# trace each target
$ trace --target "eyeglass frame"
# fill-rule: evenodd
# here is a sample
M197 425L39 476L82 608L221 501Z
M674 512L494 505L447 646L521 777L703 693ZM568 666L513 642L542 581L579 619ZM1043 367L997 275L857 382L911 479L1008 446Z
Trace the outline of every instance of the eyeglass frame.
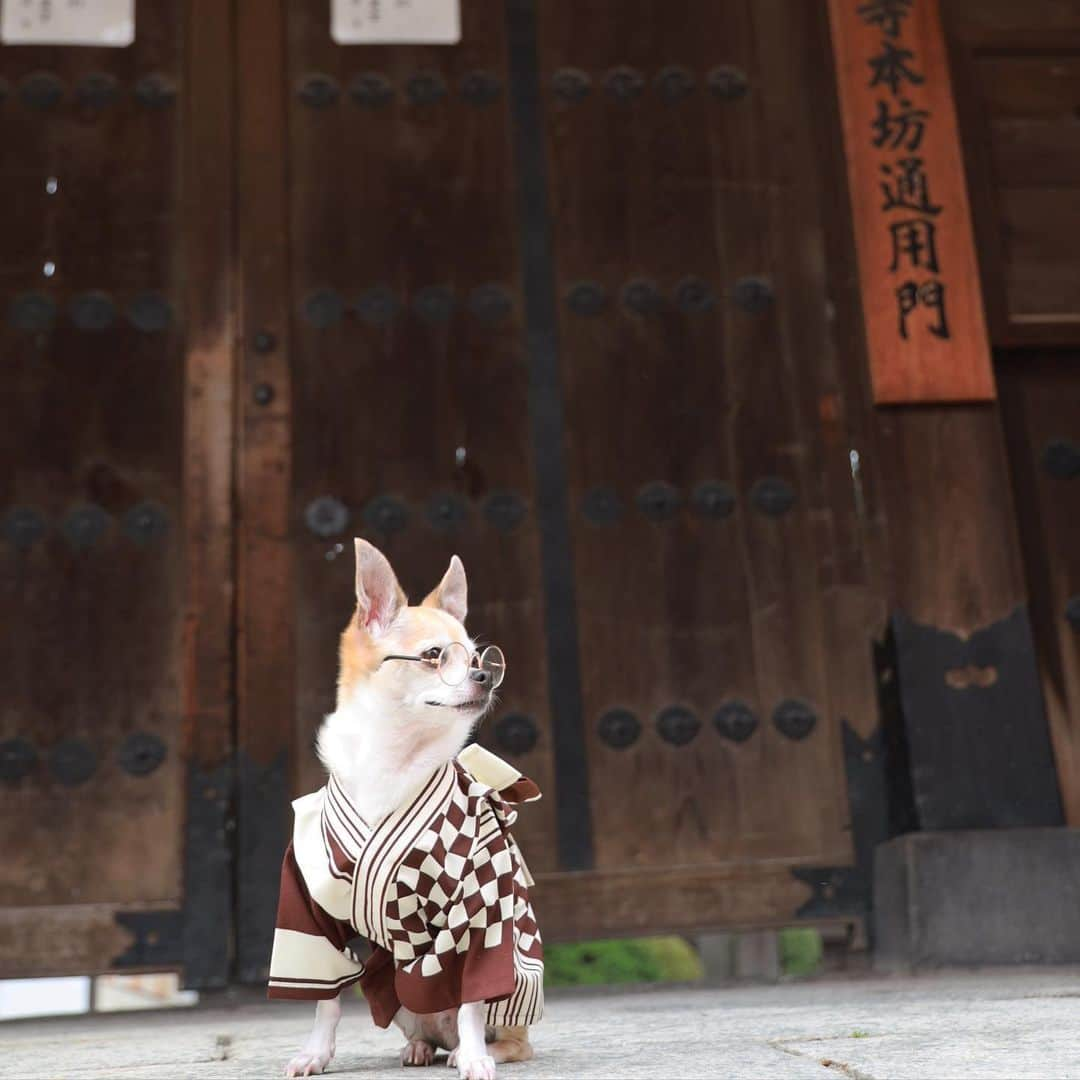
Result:
M421 655L393 654L387 654L380 659L380 666L388 660L403 660L420 662L435 668L445 685L453 687L459 686L468 681L473 670L484 670L482 658L490 649L496 649L503 660L501 672L498 682L493 682L491 689L494 690L501 686L505 678L506 670L505 653L497 646L492 644L486 645L482 651L472 650L469 656L469 663L464 678L457 683L449 683L441 675L441 669L443 654L452 647L457 646L466 647L460 642L450 642L440 648L439 656L430 659Z

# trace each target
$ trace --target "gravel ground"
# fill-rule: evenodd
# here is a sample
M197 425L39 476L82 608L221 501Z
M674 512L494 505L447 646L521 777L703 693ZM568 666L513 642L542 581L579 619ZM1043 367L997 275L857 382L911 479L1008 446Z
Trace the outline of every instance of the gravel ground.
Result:
M545 1020L534 1031L535 1061L501 1067L505 1080L618 1077L839 1078L1080 1078L1080 971L1056 969L886 978L835 979L779 985L568 993L551 995ZM196 1080L281 1076L283 1064L300 1045L310 1024L312 1007L290 1003L254 1003L156 1012L0 1023L0 1077L134 1080L181 1077ZM400 1079L398 1033L374 1029L360 1001L348 1003L328 1075Z

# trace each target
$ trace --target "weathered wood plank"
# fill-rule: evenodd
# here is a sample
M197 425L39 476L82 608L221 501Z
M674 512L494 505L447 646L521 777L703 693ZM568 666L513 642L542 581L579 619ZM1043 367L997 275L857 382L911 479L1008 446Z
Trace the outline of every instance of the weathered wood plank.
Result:
M993 378L970 211L946 49L937 0L923 0L908 7L861 5L854 0L830 0L829 9L842 115L864 314L875 401L886 404L986 400L994 397Z
M288 769L293 727L295 691L290 495L292 410L290 372L286 100L286 5L280 0L239 0L237 7L237 217L240 323L237 450L237 797L237 977L242 981L259 981L267 970L276 904L274 884L288 832L289 796Z
M227 826L233 746L234 586L233 474L235 429L235 347L237 307L233 272L235 167L233 69L233 6L212 0L189 0L186 9L186 69L183 85L182 261L185 272L186 347L183 484L185 543L183 714L189 777L185 838L185 979L188 986L223 985L229 972L232 910L232 868Z

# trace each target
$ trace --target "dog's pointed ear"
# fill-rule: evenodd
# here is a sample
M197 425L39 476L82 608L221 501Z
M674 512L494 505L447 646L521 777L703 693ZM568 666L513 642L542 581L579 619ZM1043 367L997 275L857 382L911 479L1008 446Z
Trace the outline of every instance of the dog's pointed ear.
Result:
M464 624L467 612L467 584L465 570L459 557L455 554L451 559L449 566L438 586L424 599L423 606L438 608L443 610Z
M357 538L355 542L357 615L360 625L373 637L377 637L386 631L399 611L408 602L387 559L380 551L367 541Z

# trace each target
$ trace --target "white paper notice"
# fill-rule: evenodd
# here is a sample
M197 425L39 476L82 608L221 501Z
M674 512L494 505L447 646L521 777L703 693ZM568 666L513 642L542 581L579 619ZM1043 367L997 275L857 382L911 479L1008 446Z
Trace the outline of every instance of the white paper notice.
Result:
M331 0L331 36L337 44L454 44L460 41L460 0Z
M0 42L7 44L72 45L121 47L133 44L135 33L135 0L0 0Z

